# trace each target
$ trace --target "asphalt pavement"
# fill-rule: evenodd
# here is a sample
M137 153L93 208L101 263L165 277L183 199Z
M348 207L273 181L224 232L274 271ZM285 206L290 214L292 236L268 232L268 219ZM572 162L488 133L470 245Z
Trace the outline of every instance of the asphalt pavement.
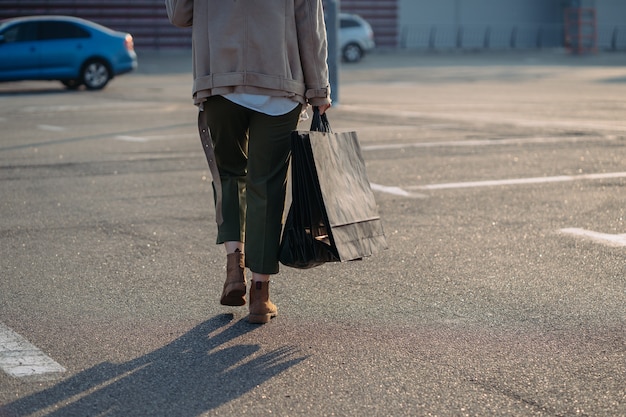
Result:
M114 79L102 92L67 91L57 82L1 83L0 93L0 369L0 417L45 416L166 416L624 416L626 410L626 55L622 53L574 56L556 51L467 53L379 52L354 65L341 65L338 102L328 113L333 129L357 131L390 248L369 258L302 271L284 267L271 283L272 298L280 310L277 318L263 327L246 323L246 309L218 305L225 272L224 250L216 242L210 177L195 128L196 110L192 103L189 51L139 52L139 70ZM29 376L10 375L11 364L48 358L66 371L40 372L28 363Z

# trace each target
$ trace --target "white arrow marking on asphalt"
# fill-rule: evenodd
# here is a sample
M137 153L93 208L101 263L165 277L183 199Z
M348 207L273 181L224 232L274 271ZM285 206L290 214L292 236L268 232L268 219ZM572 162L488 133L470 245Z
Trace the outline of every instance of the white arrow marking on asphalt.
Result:
M578 228L567 228L559 230L561 233L568 234L587 239L591 240L595 242L614 247L626 247L626 234L609 234L592 231Z
M14 377L20 378L29 377L47 377L66 372L66 369L45 354L21 336L13 331L8 327L0 323L0 368L6 373Z

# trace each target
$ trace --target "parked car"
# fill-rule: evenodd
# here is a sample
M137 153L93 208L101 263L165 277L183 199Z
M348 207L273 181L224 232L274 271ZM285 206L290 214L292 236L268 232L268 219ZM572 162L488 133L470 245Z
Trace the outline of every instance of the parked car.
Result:
M0 81L43 80L58 80L71 89L76 89L82 85L91 90L103 89L111 79L118 75L134 70L137 66L137 58L134 48L133 39L130 34L114 30L84 19L68 16L31 16L7 19L0 21Z
M340 13L339 34L339 41L342 59L347 62L357 62L361 60L364 55L375 47L374 34L370 24L360 16L354 14Z

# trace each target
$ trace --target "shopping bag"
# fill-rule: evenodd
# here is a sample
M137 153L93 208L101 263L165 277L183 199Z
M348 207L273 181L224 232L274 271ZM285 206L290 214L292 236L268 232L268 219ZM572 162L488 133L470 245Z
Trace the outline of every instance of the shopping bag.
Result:
M343 262L367 257L387 247L382 224L367 176L356 132L333 133L326 115L320 115L315 107L310 131L293 131L291 138L292 153L291 158L291 170L292 200L285 223L280 247L279 260L283 265L298 268L311 268L327 262Z

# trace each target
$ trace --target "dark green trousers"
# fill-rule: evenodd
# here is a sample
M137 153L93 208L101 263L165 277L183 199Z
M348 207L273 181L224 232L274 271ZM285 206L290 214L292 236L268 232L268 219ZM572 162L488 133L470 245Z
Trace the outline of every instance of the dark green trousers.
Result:
M278 255L282 225L290 150L290 136L292 131L296 129L301 109L300 104L292 111L282 116L270 116L236 104L220 96L215 96L207 99L204 105L204 111L211 134L222 185L223 200L222 207L224 222L218 227L217 244L229 241L245 242L245 257L246 265L251 271L262 274L276 274L279 268Z

